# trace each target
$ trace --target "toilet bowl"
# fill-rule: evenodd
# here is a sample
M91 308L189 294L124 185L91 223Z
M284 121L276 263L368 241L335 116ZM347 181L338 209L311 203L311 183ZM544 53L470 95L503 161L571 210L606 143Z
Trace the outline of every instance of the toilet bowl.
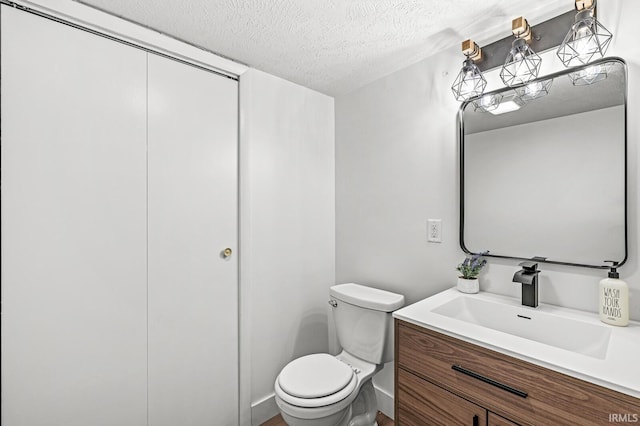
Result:
M335 357L328 354L314 354L299 358L288 364L279 375L275 385L276 402L285 420L290 426L305 425L324 426L347 425L352 416L352 406L365 383L371 384L371 379L376 372L380 370L381 366L365 362L343 352ZM376 407L365 407L365 411L377 410ZM374 424L372 420L367 426Z
M337 356L323 353L307 355L292 361L284 367L275 382L275 399L284 420L289 426L371 426L376 424L377 403L371 379L391 358L393 347L391 312L404 305L404 296L352 283L333 286L330 290L331 301L338 339L344 350Z

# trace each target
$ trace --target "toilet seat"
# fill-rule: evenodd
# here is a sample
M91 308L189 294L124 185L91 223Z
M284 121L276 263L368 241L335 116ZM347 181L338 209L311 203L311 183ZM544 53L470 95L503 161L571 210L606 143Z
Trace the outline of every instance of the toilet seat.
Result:
M357 377L352 368L345 363L328 354L312 354L297 359L286 365L276 380L276 394L284 401L295 406L312 408L334 404L343 400L353 393L358 382Z

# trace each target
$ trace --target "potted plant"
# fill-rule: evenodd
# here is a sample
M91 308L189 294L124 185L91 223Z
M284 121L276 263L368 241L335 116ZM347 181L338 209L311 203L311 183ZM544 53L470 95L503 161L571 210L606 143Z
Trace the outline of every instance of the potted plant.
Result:
M457 289L464 293L478 293L479 289L479 283L478 276L481 271L488 261L481 258L489 252L487 251L478 253L466 258L462 263L457 266L457 269L460 273L457 284Z

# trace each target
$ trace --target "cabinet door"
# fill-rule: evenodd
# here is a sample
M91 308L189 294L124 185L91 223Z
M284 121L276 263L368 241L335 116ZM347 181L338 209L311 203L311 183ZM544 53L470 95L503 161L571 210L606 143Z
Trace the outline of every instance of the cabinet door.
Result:
M2 83L2 392L2 425L92 425L146 425L146 52L7 6L1 5Z
M415 426L434 425L453 426L457 425L472 426L482 426L486 424L487 418L485 409L451 393L402 369L398 369L398 396L396 420L398 426Z
M232 425L238 423L238 305L236 248L237 234L237 81L151 54L148 58L149 115L148 120L148 165L149 287L148 291L149 329L149 422L150 426L167 425ZM233 253L225 258L221 252L228 247Z
M488 426L519 426L518 424L510 421L500 416L499 416L492 412L488 412Z

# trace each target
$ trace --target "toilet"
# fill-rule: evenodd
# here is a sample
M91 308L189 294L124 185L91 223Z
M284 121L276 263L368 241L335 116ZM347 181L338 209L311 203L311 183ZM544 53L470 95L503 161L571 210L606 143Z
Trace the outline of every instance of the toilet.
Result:
M304 356L292 361L283 368L275 382L275 400L286 423L291 426L376 426L377 402L371 379L387 363L393 360L393 323L391 313L404 305L404 296L386 291L353 283L333 285L329 291L337 337L343 349L338 356L322 353Z

